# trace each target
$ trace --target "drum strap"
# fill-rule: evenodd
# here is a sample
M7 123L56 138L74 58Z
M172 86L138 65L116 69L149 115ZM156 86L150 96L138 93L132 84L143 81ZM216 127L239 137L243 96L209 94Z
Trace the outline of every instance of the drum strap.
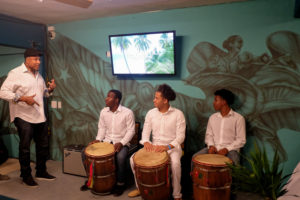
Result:
M94 160L92 160L91 164L90 162L89 171L89 178L87 184L87 185L89 188L93 188L93 183L94 169Z

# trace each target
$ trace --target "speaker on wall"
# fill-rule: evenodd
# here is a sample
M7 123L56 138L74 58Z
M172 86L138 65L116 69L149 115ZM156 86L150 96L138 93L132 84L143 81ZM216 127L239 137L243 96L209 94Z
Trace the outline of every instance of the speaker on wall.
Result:
M300 0L295 0L295 12L294 16L297 18L300 18Z

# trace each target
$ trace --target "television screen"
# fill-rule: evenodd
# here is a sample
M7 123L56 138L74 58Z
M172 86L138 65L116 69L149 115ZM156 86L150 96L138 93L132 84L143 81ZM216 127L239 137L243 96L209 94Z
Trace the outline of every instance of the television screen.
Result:
M132 34L110 35L109 38L112 67L112 71L114 75L175 75L175 31L164 31L160 32L136 33Z

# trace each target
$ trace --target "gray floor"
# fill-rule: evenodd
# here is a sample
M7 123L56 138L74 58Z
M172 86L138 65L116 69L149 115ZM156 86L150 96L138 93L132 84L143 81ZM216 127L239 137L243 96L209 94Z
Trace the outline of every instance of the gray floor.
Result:
M37 181L40 187L36 188L31 188L23 184L19 176L19 171L15 171L8 174L11 179L7 181L0 181L0 200L2 200L1 195L14 199L27 200L73 200L94 199L109 200L107 199L129 200L127 199L136 200L140 200L140 197L130 198L127 196L128 192L135 188L133 184L126 190L122 196L118 197L114 197L113 195L101 196L92 194L90 191L86 191L82 192L79 188L84 183L85 179L84 177L76 176L62 173L62 163L58 161L53 161L51 160L47 162L48 172L57 177L57 179L53 181ZM250 194L238 193L236 200L258 200L259 198ZM34 169L32 173L34 176Z
M119 197L114 197L113 195L101 196L92 194L90 191L86 191L82 192L79 188L84 183L85 179L84 177L76 176L62 173L62 163L58 161L51 161L51 160L47 162L48 172L53 175L57 177L57 179L53 181L42 181L36 180L40 187L36 188L31 188L23 184L19 176L19 171L15 171L8 174L10 176L10 180L6 181L0 181L0 195L6 196L11 198L25 200L71 200L94 199L103 199L101 200L116 199L123 200L132 199L130 200L140 199L139 197L135 198L128 198L127 196L128 192L134 188L133 184L127 191L125 191L123 195ZM32 173L34 176L34 171Z

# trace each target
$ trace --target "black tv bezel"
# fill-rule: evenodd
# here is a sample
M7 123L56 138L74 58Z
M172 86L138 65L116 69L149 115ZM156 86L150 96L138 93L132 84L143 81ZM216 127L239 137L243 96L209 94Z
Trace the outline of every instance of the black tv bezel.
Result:
M175 42L176 36L176 31L174 30L169 30L167 31L163 31L145 32L128 33L124 34L117 34L109 35L110 56L112 70L112 74L113 76L122 77L172 77L177 75L177 69L176 71L177 66L176 61L176 46ZM141 73L133 73L129 74L119 73L114 73L113 57L112 52L112 46L111 39L112 37L129 36L137 35L152 34L158 34L161 33L173 33L173 40L174 58L174 73L170 74L161 74L157 73L153 74Z

